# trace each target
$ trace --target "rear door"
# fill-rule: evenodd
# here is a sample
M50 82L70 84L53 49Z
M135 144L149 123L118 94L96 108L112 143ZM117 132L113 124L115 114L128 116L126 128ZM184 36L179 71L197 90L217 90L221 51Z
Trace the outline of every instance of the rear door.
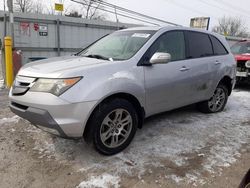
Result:
M187 53L188 62L187 63L190 68L190 74L192 75L191 86L192 91L192 95L189 99L193 102L197 102L208 99L208 93L209 89L214 82L213 79L213 70L211 66L215 61L213 55L213 49L211 41L208 34L200 32L190 31L186 31L186 39L188 52Z
M232 62L230 61L232 60L227 58L230 58L226 55L230 54L228 52L221 42L214 36L210 35L210 37L213 47L214 54L213 58L213 62L210 65L212 73L213 84L211 86L211 90L213 90L209 93L213 92L217 85L218 84L217 81L219 81L224 73L223 74L222 70L226 63Z

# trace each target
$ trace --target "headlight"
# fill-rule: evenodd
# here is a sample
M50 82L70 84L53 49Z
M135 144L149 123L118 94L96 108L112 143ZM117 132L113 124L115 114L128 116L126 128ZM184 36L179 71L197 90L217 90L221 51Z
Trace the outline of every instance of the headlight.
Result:
M44 92L51 93L57 96L61 95L63 93L75 84L81 79L81 77L77 77L77 78L58 79L50 79L42 78L38 79L35 83L31 88L30 91L40 92Z
M250 60L248 60L247 62L246 60L245 66L248 68L250 68Z

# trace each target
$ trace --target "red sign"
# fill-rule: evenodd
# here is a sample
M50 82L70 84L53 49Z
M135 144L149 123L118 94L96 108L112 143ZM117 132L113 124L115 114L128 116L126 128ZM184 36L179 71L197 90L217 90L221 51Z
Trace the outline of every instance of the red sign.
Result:
M38 23L34 23L34 30L37 31L39 30L39 24Z

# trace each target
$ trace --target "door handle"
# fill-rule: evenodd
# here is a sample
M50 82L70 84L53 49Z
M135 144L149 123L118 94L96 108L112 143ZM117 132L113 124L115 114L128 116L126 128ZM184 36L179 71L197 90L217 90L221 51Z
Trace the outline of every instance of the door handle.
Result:
M222 63L218 61L214 61L216 62L213 64L218 65L220 65Z
M191 69L185 66L184 66L178 70L180 70L180 71L184 72L185 71L189 71L187 70Z

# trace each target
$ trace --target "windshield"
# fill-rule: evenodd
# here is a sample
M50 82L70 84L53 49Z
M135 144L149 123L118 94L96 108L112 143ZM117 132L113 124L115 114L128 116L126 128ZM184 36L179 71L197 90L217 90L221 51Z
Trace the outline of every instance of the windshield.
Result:
M147 31L149 30L141 31L136 30L132 31L124 31L116 32L101 39L90 46L78 54L79 55L87 57L103 59L110 60L125 60L129 59L136 54L136 53L149 39L155 32L156 31Z
M237 43L232 46L231 49L232 53L235 54L250 54L250 43L248 42L240 42L242 43Z

